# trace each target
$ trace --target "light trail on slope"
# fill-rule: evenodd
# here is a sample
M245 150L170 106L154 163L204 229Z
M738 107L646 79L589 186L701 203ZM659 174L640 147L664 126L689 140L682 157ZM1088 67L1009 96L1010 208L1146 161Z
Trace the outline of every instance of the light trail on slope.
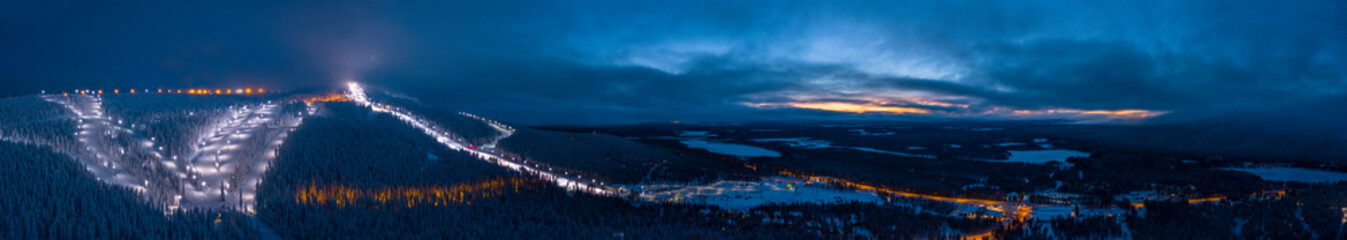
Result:
M387 113L422 131L450 149L465 152L481 160L520 172L533 175L567 189L573 189L597 195L619 195L616 190L592 179L586 183L582 177L575 177L559 174L530 165L512 161L493 152L495 148L484 148L492 151L465 147L470 144L463 143L461 139L455 137L451 134L443 131L437 126L433 126L429 121L414 115L402 109L388 106L370 101L363 89L356 83L352 82L347 84L349 89L348 98L360 105L367 107L376 112Z

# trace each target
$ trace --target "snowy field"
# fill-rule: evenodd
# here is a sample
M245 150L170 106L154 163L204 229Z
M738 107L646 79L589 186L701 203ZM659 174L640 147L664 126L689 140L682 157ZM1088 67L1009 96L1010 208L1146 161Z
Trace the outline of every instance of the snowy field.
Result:
M660 190L649 190L639 197L649 201L672 201L677 200L683 202L709 204L732 210L745 210L768 203L803 203L807 202L824 204L855 201L868 202L881 202L881 198L873 193L828 189L811 186L815 184L802 185L803 180L784 178L769 178L757 182L739 181L718 181L708 185L675 187L669 186L663 188L656 186L646 188Z
M1284 182L1321 183L1331 183L1347 181L1347 173L1325 171L1299 168L1279 167L1271 167L1269 168L1219 168L1223 170L1238 171L1251 173L1258 176L1266 181Z
M710 152L720 154L744 157L781 157L780 153L766 149L750 146L737 144L710 142L705 140L695 139L679 141L691 148L705 149Z

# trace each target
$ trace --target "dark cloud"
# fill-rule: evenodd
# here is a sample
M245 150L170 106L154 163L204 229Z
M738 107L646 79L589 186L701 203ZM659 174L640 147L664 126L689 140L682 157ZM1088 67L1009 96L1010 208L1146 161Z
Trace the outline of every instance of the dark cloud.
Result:
M429 103L528 124L589 124L678 120L688 121L757 120L855 116L786 108L756 108L802 101L821 101L873 106L922 108L950 116L995 118L1016 110L1063 110L1076 111L1138 109L1173 112L1232 112L1341 98L1347 89L1346 4L1339 1L1276 2L1272 1L1097 1L1070 3L1051 1L705 1L646 2L605 1L353 2L234 4L177 3L137 4L35 2L0 4L0 80L6 83L3 95L30 93L36 89L261 85L272 87L338 84L352 79L408 93Z

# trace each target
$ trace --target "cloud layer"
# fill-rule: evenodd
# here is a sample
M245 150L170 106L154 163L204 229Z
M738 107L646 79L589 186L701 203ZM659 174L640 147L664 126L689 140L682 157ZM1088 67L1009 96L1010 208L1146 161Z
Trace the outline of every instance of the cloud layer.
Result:
M7 15L0 31L11 37L1 41L0 77L35 83L51 79L89 85L152 84L190 85L244 82L326 84L350 79L382 85L419 97L426 102L527 124L595 124L674 120L691 121L767 120L789 118L955 118L1018 119L1059 118L1093 121L1144 119L1167 113L1237 111L1341 97L1347 89L1347 30L1347 5L1339 1L1278 2L1262 1L1132 1L1069 3L1050 1L852 1L784 2L679 1L668 3L610 1L492 2L421 4L389 2L258 6L85 7L53 5L19 7L38 10ZM74 9L82 15L60 14Z

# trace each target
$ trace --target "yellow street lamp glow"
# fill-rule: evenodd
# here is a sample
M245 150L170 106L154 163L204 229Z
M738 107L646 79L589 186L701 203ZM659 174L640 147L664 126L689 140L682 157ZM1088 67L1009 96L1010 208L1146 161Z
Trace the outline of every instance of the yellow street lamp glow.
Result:
M134 89L130 89L130 93L133 94L135 94L135 90Z
M115 89L113 90L114 94L119 94L119 90L117 89Z

